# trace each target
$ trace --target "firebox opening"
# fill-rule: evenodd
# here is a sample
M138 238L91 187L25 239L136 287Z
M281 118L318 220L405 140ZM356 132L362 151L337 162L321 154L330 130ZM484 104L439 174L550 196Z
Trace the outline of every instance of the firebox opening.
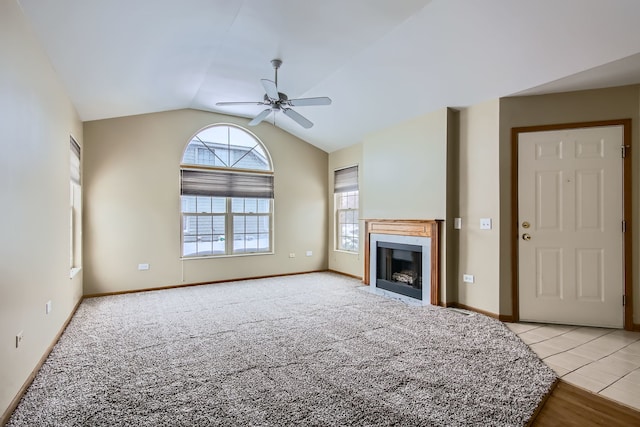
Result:
M422 246L388 242L383 242L377 241L377 258L376 287L407 296L422 300Z

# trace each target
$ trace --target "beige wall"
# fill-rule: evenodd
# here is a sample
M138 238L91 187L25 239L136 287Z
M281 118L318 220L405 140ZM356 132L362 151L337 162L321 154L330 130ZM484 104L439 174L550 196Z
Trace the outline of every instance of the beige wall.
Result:
M446 214L447 121L448 109L444 108L434 112L391 127L365 137L363 145L363 171L361 195L362 199L362 218L370 219L444 219Z
M499 100L493 100L477 105L462 109L460 113L459 170L459 216L462 220L462 229L452 231L458 234L459 248L457 258L450 262L458 262L458 275L450 280L456 284L459 303L496 314L499 314L500 254L499 239L501 231L500 225L499 160ZM481 218L492 218L492 230L480 230L479 223ZM462 282L462 274L474 274L475 282L471 284Z
M0 130L0 142L4 155L0 157L0 196L3 200L2 207L0 258L1 268L0 295L0 414L4 413L59 331L81 297L82 289L82 272L70 281L70 187L69 138L72 134L81 146L83 138L81 123L64 90L14 0L0 1ZM15 335L23 330L23 339L19 348L15 349ZM52 301L52 312L46 316L45 307L46 301Z
M336 250L335 207L335 200L333 191L334 187L334 171L343 168L351 166L358 165L359 169L359 188L362 188L362 172L363 168L362 155L362 143L358 143L346 148L330 153L328 170L329 178L328 192L329 210L329 230L327 240L328 240L329 260L329 269L357 277L363 277L364 259L364 221L362 218L362 199L360 196L360 205L359 209L360 217L360 235L359 239L360 245L358 253L352 253Z
M179 110L166 112L88 122L84 124L85 140L85 294L105 293L202 282L321 270L327 268L327 184L328 154L297 138L265 122L250 130L258 136L270 152L275 169L274 236L275 254L180 260L180 223L179 166L184 149L192 136L200 129L214 123L232 123L245 126L249 120L195 110ZM149 271L137 271L139 263L150 263ZM289 253L296 253L296 258L289 258ZM306 257L306 251L312 251L312 256Z
M456 197L455 188L456 182L451 175L457 164L449 157L455 153L457 113L450 109L444 108L369 135L364 138L362 152L362 168L360 193L361 199L361 219L435 219L446 220L452 213L447 211L455 208L458 204L448 201L449 197ZM448 221L441 226L441 301L450 301L456 292L449 285L447 276L451 269L447 263L449 239L456 236L448 231Z
M637 230L640 225L638 206L640 186L640 174L636 173L640 160L638 123L640 116L640 85L536 96L504 98L500 100L500 146L499 150L500 166L500 226L503 231L500 238L500 257L504 260L511 259L511 237L509 231L511 224L511 150L510 131L512 127L532 126L550 124L596 121L628 118L632 118L632 140L633 188L634 260L637 260L640 249ZM500 266L500 313L511 314L511 266L509 262L502 262ZM638 262L633 262L633 279L635 323L640 323L640 295Z

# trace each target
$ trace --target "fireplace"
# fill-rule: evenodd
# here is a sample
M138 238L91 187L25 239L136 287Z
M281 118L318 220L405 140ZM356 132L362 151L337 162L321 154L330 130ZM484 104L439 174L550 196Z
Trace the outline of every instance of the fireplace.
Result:
M365 254L364 283L370 285L372 292L403 298L407 301L414 301L420 305L429 304L438 305L440 301L440 277L439 236L440 220L365 220Z
M430 264L431 238L427 237L377 234L370 234L369 238L370 250L370 286L376 289L394 293L429 303L430 299L430 285L429 280L423 282L423 276L430 278Z
M376 287L417 299L422 299L422 246L400 243L394 243L383 241L377 241L376 262L377 266L376 277Z

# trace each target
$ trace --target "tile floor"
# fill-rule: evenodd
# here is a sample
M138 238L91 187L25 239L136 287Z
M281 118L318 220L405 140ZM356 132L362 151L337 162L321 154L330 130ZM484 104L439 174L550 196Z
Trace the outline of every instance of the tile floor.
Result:
M622 330L588 327L541 324L525 323L504 323L515 333L550 367L564 380L569 383L619 402L640 411L640 332L630 332Z

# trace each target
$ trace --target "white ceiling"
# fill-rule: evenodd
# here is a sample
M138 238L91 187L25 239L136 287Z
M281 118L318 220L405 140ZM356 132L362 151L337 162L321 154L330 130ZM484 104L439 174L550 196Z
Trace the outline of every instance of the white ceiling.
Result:
M303 129L286 116L276 115L276 125L328 152L360 142L366 134L446 106L461 107L513 94L532 94L640 83L640 0L321 0L18 0L83 121L184 108L195 108L253 118L264 106L216 107L218 101L261 101L264 92L259 79L274 77L270 59L281 58L284 62L279 71L279 89L291 98L327 96L333 99L333 105L295 108L316 124L312 129Z

